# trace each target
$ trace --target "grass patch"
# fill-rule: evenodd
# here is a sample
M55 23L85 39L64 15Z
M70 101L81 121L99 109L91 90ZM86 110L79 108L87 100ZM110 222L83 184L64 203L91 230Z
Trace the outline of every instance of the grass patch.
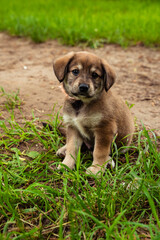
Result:
M95 0L94 2L90 0L85 1L79 0L75 1L71 0L66 1L62 0L56 1L47 0L45 1L41 0L37 1L33 0L28 0L24 6L24 2L20 0L8 0L6 5L6 0L1 0L0 9L0 30L9 32L11 34L18 36L28 36L36 42L42 42L48 39L60 39L64 44L75 45L81 43L94 47L100 46L103 43L115 43L124 46L133 45L139 43L144 44L147 46L160 46L160 4L159 0L144 0L121 0L112 1L110 0Z
M53 132L46 125L45 129L37 118L33 117L32 121L29 121L23 117L20 105L16 105L15 108L6 107L6 101L0 119L0 239L77 239L117 239L149 239L158 240L160 237L160 180L159 176L160 166L160 154L157 147L159 139L152 131L148 131L144 128L135 134L134 143L126 154L118 156L117 151L112 154L117 163L115 169L106 169L105 176L89 178L85 173L86 168L91 164L91 155L88 153L82 154L79 150L76 167L74 171L68 170L58 171L56 168L61 161L55 154L58 148L64 144L65 140L60 134L58 129L61 124L61 118L58 113L54 114L47 122L52 126ZM19 107L18 119L22 118L23 122L20 125L16 119L15 112ZM4 120L2 116L3 111L8 111L10 116ZM9 95L16 95L13 93Z
M1 87L0 90L0 98L4 97L3 98L5 99L4 104L7 109L14 109L16 107L20 106L21 104L22 103L20 98L19 97L19 90L15 93L16 92L10 93L6 93L4 89L4 88Z

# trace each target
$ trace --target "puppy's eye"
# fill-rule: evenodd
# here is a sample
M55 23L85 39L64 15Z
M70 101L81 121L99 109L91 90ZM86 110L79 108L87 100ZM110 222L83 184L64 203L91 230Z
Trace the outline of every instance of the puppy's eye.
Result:
M98 78L98 74L95 72L92 73L92 78L94 79Z
M72 74L76 76L79 74L79 69L74 69L73 71L72 69Z

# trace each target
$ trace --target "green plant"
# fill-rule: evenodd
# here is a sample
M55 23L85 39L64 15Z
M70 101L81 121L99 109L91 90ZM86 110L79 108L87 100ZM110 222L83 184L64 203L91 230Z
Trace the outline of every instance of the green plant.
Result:
M4 102L6 108L11 109L15 109L13 108L18 107L20 106L22 102L19 96L19 90L16 91L18 92L6 93L4 89L4 88L1 87L0 89L1 91L0 97L4 97L5 101Z

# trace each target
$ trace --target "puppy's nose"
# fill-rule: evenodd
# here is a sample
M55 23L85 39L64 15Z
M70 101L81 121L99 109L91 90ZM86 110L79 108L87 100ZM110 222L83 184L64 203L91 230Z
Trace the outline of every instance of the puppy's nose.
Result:
M89 85L87 84L81 84L80 83L79 88L80 93L87 93L88 89L89 89Z

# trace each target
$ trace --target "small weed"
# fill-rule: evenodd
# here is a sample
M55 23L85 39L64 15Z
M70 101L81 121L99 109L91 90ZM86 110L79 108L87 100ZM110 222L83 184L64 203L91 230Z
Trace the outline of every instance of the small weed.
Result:
M129 108L130 109L134 107L134 104L129 104L128 101L125 101L126 104Z
M4 89L4 88L1 87L0 90L1 90L0 95L0 97L4 97L5 101L4 99L4 104L7 109L15 109L13 108L18 107L20 106L22 102L19 96L19 90L16 91L18 92L6 93Z

